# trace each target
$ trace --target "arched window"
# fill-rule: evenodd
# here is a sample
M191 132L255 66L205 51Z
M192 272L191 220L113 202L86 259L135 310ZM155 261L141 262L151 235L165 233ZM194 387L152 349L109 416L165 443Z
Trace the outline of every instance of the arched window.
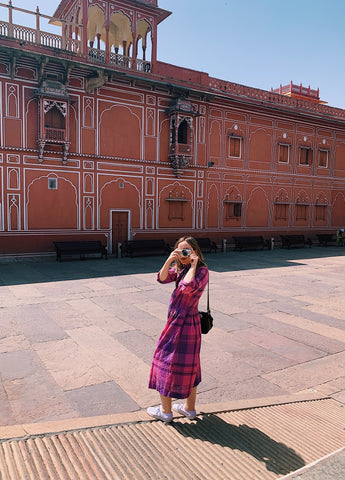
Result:
M61 112L59 111L57 107L53 106L45 115L45 126L49 128L58 129L65 129L65 119Z
M188 124L186 120L183 120L180 124L178 130L178 143L181 144L187 144L188 142Z

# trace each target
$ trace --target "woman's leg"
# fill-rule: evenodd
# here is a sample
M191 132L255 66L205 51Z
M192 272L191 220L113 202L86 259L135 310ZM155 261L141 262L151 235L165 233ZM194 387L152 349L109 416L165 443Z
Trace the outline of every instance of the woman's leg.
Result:
M161 405L162 405L161 409L163 413L169 414L173 411L171 409L172 401L170 397L162 396L164 395L160 394L161 401Z
M194 411L195 409L196 397L197 391L197 387L193 387L193 388L190 395L189 396L186 400L185 405L185 409L188 411Z

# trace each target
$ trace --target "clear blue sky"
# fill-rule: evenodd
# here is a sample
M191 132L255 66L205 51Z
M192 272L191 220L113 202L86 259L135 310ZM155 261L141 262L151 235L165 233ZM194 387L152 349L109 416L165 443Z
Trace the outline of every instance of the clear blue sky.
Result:
M173 13L158 28L158 59L165 62L207 72L210 76L229 81L267 90L287 84L292 80L296 84L310 85L312 89L320 88L320 97L330 105L345 108L345 0L181 0L158 0L159 6ZM13 5L33 11L38 3L41 12L52 16L60 0L13 0ZM0 9L0 15L4 14L4 9Z

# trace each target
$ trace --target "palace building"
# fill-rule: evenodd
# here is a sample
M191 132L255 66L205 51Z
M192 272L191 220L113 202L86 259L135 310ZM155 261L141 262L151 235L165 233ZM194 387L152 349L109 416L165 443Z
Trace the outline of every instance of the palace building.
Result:
M112 253L125 239L162 239L170 243L183 234L210 238L218 243L237 235L262 235L266 238L286 233L304 234L311 237L319 233L334 232L345 225L345 110L329 106L320 100L319 92L293 83L270 91L266 91L211 77L206 73L161 62L157 57L157 26L172 13L159 7L157 0L63 0L57 4L54 16L49 19L38 10L31 12L18 8L10 2L0 6L0 254L45 254L54 250L53 241L100 239ZM30 27L16 24L15 14L24 14L33 21ZM43 20L50 23L49 33L42 28Z

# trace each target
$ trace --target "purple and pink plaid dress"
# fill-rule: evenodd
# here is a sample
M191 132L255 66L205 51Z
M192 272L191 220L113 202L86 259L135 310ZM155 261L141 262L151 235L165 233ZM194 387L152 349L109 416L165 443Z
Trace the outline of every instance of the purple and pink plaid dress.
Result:
M159 339L153 358L148 388L155 389L162 395L173 398L183 399L189 396L193 387L197 386L201 381L200 357L201 335L200 317L198 311L198 302L207 283L209 275L208 269L202 266L196 269L195 278L189 283L184 283L184 278L190 266L186 266L178 275L173 269L169 270L168 278L163 282L157 276L158 282L163 283L176 282L177 286L173 292L170 300L167 323Z

